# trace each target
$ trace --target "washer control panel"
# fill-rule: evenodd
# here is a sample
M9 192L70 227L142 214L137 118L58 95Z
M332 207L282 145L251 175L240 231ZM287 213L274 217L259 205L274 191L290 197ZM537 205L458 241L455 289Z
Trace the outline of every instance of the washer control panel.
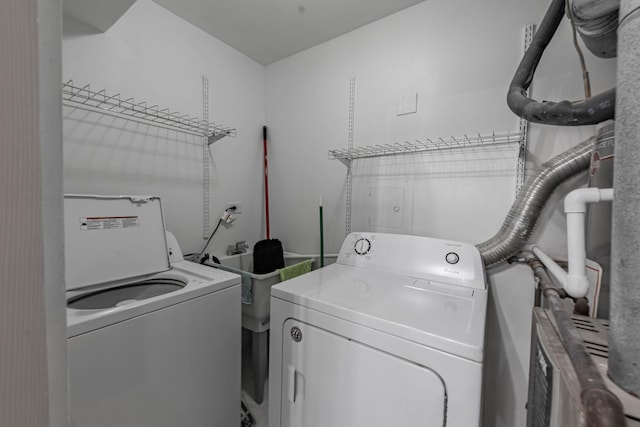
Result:
M346 238L340 251L337 263L357 267L389 272L414 277L480 289L486 289L484 266L480 254L475 246L467 243L417 236L401 235L382 233L351 233Z

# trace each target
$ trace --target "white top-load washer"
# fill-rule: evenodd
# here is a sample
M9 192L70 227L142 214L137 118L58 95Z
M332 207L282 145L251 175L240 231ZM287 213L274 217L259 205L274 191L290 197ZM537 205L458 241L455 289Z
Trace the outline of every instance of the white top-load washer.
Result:
M173 235L165 230L160 199L152 196L115 196L65 195L65 250L70 414L72 427L122 427L229 426L238 424L240 392L240 279L237 275L183 260L181 251Z
M344 241L336 263L272 287L271 310L269 416L269 427L366 427L419 426L476 427L480 425L484 335L487 294L484 266L477 248L470 244L422 237L376 233L351 233Z

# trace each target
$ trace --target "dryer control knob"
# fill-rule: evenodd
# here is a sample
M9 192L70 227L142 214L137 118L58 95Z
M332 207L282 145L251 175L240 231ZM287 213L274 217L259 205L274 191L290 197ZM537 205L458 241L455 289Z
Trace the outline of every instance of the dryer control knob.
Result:
M457 253L453 252L450 252L445 255L445 260L450 264L454 264L458 263L459 259L459 255Z
M354 247L355 252L359 255L364 255L368 253L370 251L371 247L371 243L368 239L364 238L360 238L355 242Z

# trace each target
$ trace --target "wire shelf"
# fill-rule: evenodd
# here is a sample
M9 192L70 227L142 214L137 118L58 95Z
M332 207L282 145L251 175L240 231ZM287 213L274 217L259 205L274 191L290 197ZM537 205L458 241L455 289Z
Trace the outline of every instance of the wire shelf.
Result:
M146 101L138 102L132 98L125 98L119 94L111 95L106 93L105 89L97 91L93 90L90 85L76 86L72 79L62 84L62 95L63 105L101 113L156 126L163 127L197 135L206 136L209 145L226 136L236 137L236 129L223 126L176 112L172 112L168 109L159 107L158 105L148 106Z
M390 144L357 147L344 149L337 149L329 150L328 155L329 159L335 159L343 161L349 161L357 159L395 155L409 154L440 150L474 147L478 147L517 143L521 141L523 136L521 132L506 132L508 133L499 134L468 136L466 134L462 137L438 138L433 140L428 138L423 140L407 141Z

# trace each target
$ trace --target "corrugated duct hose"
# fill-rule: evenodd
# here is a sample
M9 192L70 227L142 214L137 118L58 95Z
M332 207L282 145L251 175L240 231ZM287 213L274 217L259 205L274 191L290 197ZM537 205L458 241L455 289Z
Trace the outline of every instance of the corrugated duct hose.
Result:
M508 91L507 101L510 108L515 114L531 122L552 125L569 126L592 125L614 118L615 98L615 88L582 101L540 102L528 98L526 92L532 81L535 70L545 49L563 18L565 7L565 0L553 0L530 46L519 65ZM595 140L595 136L544 163L536 175L527 180L510 210L499 232L492 238L477 245L487 267L495 265L512 257L523 248L531 234L544 205L558 185L586 170L589 166L591 153ZM626 426L622 403L606 386L598 369L586 350L579 332L573 324L543 266L531 253L525 252L523 257L534 271L559 326L560 332L581 386L581 398L586 417L586 425L590 427L603 427Z
M504 261L518 253L527 242L537 222L539 216L544 206L553 192L560 184L586 170L590 163L590 158L594 143L596 137L592 137L555 157L543 164L536 175L529 177L509 211L506 218L497 234L488 240L477 245L486 266L490 267Z
M554 102L550 101L536 101L528 98L526 91L532 82L533 76L544 51L557 29L559 24L563 18L565 7L565 0L553 0L531 43L518 67L510 85L507 97L507 103L509 107L516 115L534 123L564 126L576 126L597 124L606 120L614 118L615 106L615 88L611 89L587 99L573 102L567 101Z

